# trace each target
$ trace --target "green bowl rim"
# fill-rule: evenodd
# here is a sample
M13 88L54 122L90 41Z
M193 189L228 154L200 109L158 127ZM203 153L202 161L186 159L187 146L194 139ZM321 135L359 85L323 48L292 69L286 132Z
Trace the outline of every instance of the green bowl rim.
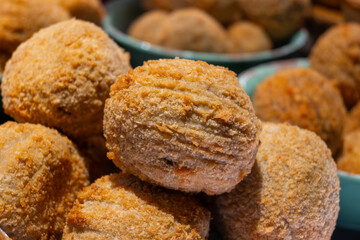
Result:
M114 1L106 4L107 12L102 24L105 31L112 37L121 44L144 51L150 51L154 54L172 58L176 56L178 57L192 59L200 59L202 60L223 63L236 62L250 62L265 61L286 56L299 50L306 45L309 39L309 32L304 28L301 29L293 35L289 43L279 48L254 54L228 54L206 53L190 51L184 51L166 48L164 47L156 46L147 42L137 40L129 36L125 33L113 26L111 19L114 12L112 6L119 3L119 1Z
M356 182L359 182L360 184L360 174L349 173L341 170L339 170L337 171L339 178L341 178L349 180Z

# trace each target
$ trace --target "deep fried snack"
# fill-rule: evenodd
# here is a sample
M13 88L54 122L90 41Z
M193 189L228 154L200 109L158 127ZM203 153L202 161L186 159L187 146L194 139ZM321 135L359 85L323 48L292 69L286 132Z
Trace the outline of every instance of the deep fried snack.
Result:
M359 129L345 135L344 140L344 148L342 153L338 160L338 169L351 173L358 174L360 174L360 131Z
M272 43L270 39L265 32L260 26L250 22L237 22L233 24L228 28L229 46L228 53L243 53L256 52L268 50L272 48Z
M302 25L305 19L310 12L311 6L311 1L309 0L239 0L239 3L245 15L249 20L254 22L262 26L274 40L280 40L288 38L298 30Z
M213 5L209 8L207 10L208 13L216 19L223 24L230 24L243 18L242 10L241 10L237 0L215 0Z
M346 134L354 131L360 129L360 102L359 102L351 109L350 113L347 116L344 128L344 134Z
M106 150L105 140L103 136L93 136L91 137L77 140L76 143L82 156L84 157L87 164L87 167L89 171L90 181L92 182L101 177L109 174L119 172L119 169L115 166L113 162L107 158L106 153L107 155L107 148Z
M159 42L159 35L160 27L161 23L167 19L168 18L168 14L164 11L160 10L155 10L146 13L141 16L132 23L129 28L128 33L130 36L140 40L149 42L154 44L158 44Z
M226 51L226 31L218 22L205 12L195 8L186 8L184 9L177 10L170 14L166 21L162 21L159 32L159 45L174 49L198 51L201 52L213 52L220 53Z
M257 116L263 121L280 122L287 122L312 131L319 135L327 144L335 155L341 146L341 138L346 116L346 110L340 94L330 81L315 71L310 69L297 68L280 71L266 79L257 87L254 97L254 105Z
M67 215L71 208L78 192L85 186L89 184L88 176L84 160L79 154L74 144L64 136L60 135L57 131L40 125L28 124L18 124L14 122L8 122L0 126L0 223L0 227L13 239L57 239L61 238Z
M204 192L211 195L229 191L249 173L252 166L259 143L259 136L261 128L260 122L255 115L251 101L240 85L234 73L222 67L213 66L204 62L181 59L176 58L145 62L143 66L137 68L120 77L111 88L110 98L106 100L104 120L104 134L109 152L108 156L121 169L137 176L144 180L169 188L190 192Z
M145 240L160 239L186 239L191 240L204 239L208 234L210 222L210 212L205 208L201 204L196 198L182 193L164 189L141 181L133 176L125 174L113 174L97 180L93 184L86 188L78 195L78 199L73 208L68 215L66 227L64 231L63 240L72 239L139 239Z
M31 37L34 33L43 28L55 23L66 20L70 18L69 13L64 9L54 4L40 0L1 0L0 5L0 50L9 53L13 52L21 43Z
M330 239L335 226L339 208L339 183L336 166L330 151L322 140L315 133L293 126L282 124L264 123L260 139L261 143L256 157L256 161L251 173L232 192L217 197L218 222L227 237L231 239L241 240L250 239L270 239L274 240L291 239Z
M69 20L51 26L38 32L30 39L21 45L13 54L6 67L1 85L3 100L4 111L19 122L27 122L38 123L59 129L69 136L76 138L102 134L103 109L105 100L109 95L110 87L120 75L126 73L130 68L128 56L101 29L91 23L78 20Z
M349 23L345 24L341 24L330 29L323 35L322 35L313 48L310 57L310 62L312 67L329 78L336 82L343 96L345 104L349 108L356 104L360 95L360 72L358 69L358 60L360 57L360 24L354 23Z

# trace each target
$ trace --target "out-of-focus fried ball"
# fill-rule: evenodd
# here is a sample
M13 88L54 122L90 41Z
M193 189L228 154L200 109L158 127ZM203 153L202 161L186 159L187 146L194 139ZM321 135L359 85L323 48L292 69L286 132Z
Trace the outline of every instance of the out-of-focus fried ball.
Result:
M177 10L170 14L166 20L161 23L158 39L159 41L159 45L174 49L198 51L201 52L213 52L220 53L226 51L227 43L227 38L225 29L214 19L209 15L201 10L194 8L183 9Z
M167 13L161 10L155 10L146 13L141 16L133 22L129 28L128 33L130 36L140 40L149 42L155 44L159 43L159 35L160 27L161 23L167 19L168 15Z
M312 67L329 78L334 80L337 84L342 94L345 103L349 108L356 104L357 100L359 99L360 87L360 71L358 66L358 62L360 58L360 24L354 23L349 23L345 24L341 24L330 29L318 40L312 50L310 57L310 62Z
M31 37L34 33L43 28L55 23L66 20L70 18L69 13L64 9L56 5L49 2L45 2L42 0L1 0L0 5L0 51L11 53L17 48L19 44Z
M0 126L0 227L13 239L57 239L61 238L67 215L71 208L78 192L89 183L88 176L84 160L79 154L74 144L55 130L40 125L28 124L18 124L14 122L8 122Z
M9 58L10 58L10 54L9 54L5 52L1 52L0 50L0 74L1 76L4 70L5 66L5 65Z
M310 12L311 6L311 1L309 0L239 0L240 5L245 15L249 20L254 22L260 25L268 32L272 39L276 40L280 40L288 38L298 30L302 25L305 19Z
M163 189L141 181L133 176L124 174L114 174L100 178L95 183L86 188L78 195L78 199L68 216L67 223L62 240L73 239L140 239L146 240L159 239L183 239L196 240L204 239L208 235L210 220L210 212L205 208L201 204L195 197L178 192Z
M105 140L103 136L93 136L91 137L77 140L77 145L81 154L85 159L89 171L90 181L92 182L101 177L109 174L119 172L119 169L115 166L113 162L107 158L106 153L107 155L107 148L106 150Z
M259 136L261 128L260 122L255 115L252 103L237 80L236 74L222 67L213 66L204 62L181 59L176 58L145 62L144 65L121 76L111 88L110 98L106 100L104 120L104 134L109 152L108 156L121 169L137 176L144 180L169 188L190 192L198 192L202 191L208 194L219 194L229 191L249 173L252 166L259 143Z
M358 102L351 110L349 114L347 116L344 128L344 134L346 134L354 131L358 129L360 129L360 102Z
M330 239L335 226L339 208L339 183L336 166L329 150L324 142L314 133L297 127L284 124L265 123L260 138L261 142L251 174L244 179L232 192L219 196L216 201L219 217L217 221L228 238L237 240L254 239L270 239L274 240L291 239Z
M360 131L359 129L345 135L344 140L344 148L342 153L338 160L338 169L351 173L360 174Z
M89 21L94 23L98 25L101 25L102 20L105 15L105 10L101 1L99 0L49 0L51 1L58 4L64 8L69 11L70 14L78 19ZM42 0L45 1L50 1L48 0Z
M24 43L14 52L5 69L1 86L4 111L19 122L27 122L38 123L59 129L69 136L76 138L102 134L103 109L105 100L109 95L110 87L120 75L126 73L130 68L128 56L101 29L91 23L78 20L69 20L51 26L38 32L30 39Z
M223 24L230 24L243 18L242 10L241 10L237 0L215 0L214 4L208 9L207 10L208 13L216 19Z
M257 116L263 121L280 122L287 122L312 131L319 135L327 144L335 155L341 146L341 138L346 116L346 110L340 94L336 88L330 82L330 81L315 71L310 69L297 68L280 71L266 79L257 87L254 97L254 105Z
M229 48L228 53L243 53L256 52L268 50L272 48L272 43L264 30L259 26L253 23L249 22L237 22L233 24L228 28L228 34L230 43L229 44Z

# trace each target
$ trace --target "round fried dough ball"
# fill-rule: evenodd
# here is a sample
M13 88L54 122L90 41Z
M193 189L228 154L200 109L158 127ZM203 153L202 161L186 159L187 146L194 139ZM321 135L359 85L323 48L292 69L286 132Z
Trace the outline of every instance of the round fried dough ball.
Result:
M245 22L237 22L231 25L228 29L228 34L230 43L228 53L247 53L263 51L268 50L272 48L272 43L264 30L259 26L253 23L243 21Z
M261 128L260 122L255 115L251 101L240 85L234 73L222 67L213 66L203 62L175 58L144 62L144 65L121 76L111 88L110 98L106 100L104 120L104 134L109 152L108 157L113 160L118 167L147 181L169 188L190 192L198 192L202 191L208 194L219 194L229 191L249 173L252 166L259 143L259 136Z
M358 129L360 129L360 102L358 102L351 110L346 119L345 125L344 128L344 133L346 134L354 131Z
M262 26L274 40L280 40L288 38L297 31L302 25L305 19L309 13L311 8L311 1L309 0L239 0L240 6L243 11L245 16L251 21L256 23Z
M344 140L344 148L342 153L338 160L338 169L351 173L358 174L360 174L360 131L359 129L345 135Z
M341 146L341 138L346 116L346 110L340 94L330 81L315 71L310 69L296 68L298 69L289 69L278 72L266 79L257 87L254 97L254 105L257 116L263 121L280 122L287 122L312 131L319 135L327 144L334 154L338 151Z
M204 239L208 234L210 222L210 212L205 208L201 204L196 198L182 193L164 189L141 181L133 176L119 173L103 177L97 180L91 185L83 190L78 196L77 200L69 214L67 220L67 224L64 231L63 240L74 239L141 239L145 240L160 239L180 239L197 240Z
M69 136L77 138L101 134L102 130L103 109L105 100L109 95L110 87L120 75L126 73L130 68L128 56L101 29L91 23L78 20L68 20L42 30L20 46L13 54L6 67L1 86L4 111L19 122L27 122L38 123L59 129Z
M208 13L216 19L223 24L230 24L243 18L242 10L241 10L237 0L215 0L214 4L208 9L207 10Z
M157 44L159 41L158 37L159 35L160 27L161 23L167 19L168 18L168 14L164 11L160 10L156 10L145 13L141 16L132 23L129 28L128 33L131 37L144 41L151 42L149 43Z
M270 239L274 240L291 239L330 239L335 226L339 208L339 183L336 166L330 151L322 140L315 133L293 126L282 124L264 123L260 138L261 142L252 171L232 192L219 196L216 201L217 210L219 215L218 221L225 235L230 239L242 240L249 239Z
M158 38L159 42L158 44L165 47L182 50L189 50L203 52L211 52L220 53L226 51L226 31L218 22L206 13L201 10L194 8L183 9L177 10L170 14L168 18L164 21L161 24Z
M89 184L88 175L84 160L79 154L74 144L55 130L40 125L30 124L20 124L13 122L8 122L0 126L0 227L13 239L57 239L61 238L67 215L76 199L77 193L85 186Z
M358 65L358 61L360 58L360 24L354 23L347 23L345 24L341 24L330 29L323 35L318 40L312 50L310 57L311 66L319 72L336 82L342 94L345 103L349 108L355 105L360 95L360 69Z
M24 41L31 37L34 33L43 28L55 23L66 20L70 18L69 14L66 10L59 6L42 0L1 0L0 5L0 51L11 53Z

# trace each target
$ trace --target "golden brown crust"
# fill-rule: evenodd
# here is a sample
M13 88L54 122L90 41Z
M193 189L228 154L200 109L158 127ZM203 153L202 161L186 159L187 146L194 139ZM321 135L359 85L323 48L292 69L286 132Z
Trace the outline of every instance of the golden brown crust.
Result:
M338 160L338 167L339 169L347 172L356 174L360 174L360 130L358 129L353 131L346 134L344 138L344 148L342 153Z
M85 167L84 159L80 156L74 144L55 130L40 125L28 124L18 124L14 122L8 122L0 126L0 226L12 239L57 239L61 238L67 214L71 208L78 192L89 183L87 171Z
M229 26L228 30L227 30L229 42L230 42L228 52L231 53L243 53L256 52L268 50L272 48L272 43L270 39L267 35L265 31L258 25L250 22L244 21L236 22Z
M70 20L53 25L38 32L30 39L22 44L13 54L6 67L1 84L4 110L8 114L20 122L40 123L47 126L57 128L69 136L77 138L101 134L104 103L109 94L110 87L120 75L125 73L130 69L129 60L123 49L119 48L101 29L91 23L78 20Z
M328 145L335 155L341 146L341 137L346 115L346 110L340 94L330 81L315 71L310 69L296 68L298 69L292 69L280 71L263 81L257 88L254 97L254 105L257 116L264 121L279 122L287 122L312 131L319 135Z
M245 15L249 20L254 22L262 26L274 40L280 40L288 38L298 30L302 25L306 17L310 14L311 6L311 0L250 0L239 0L239 3Z
M14 51L21 43L31 37L34 33L43 28L55 23L69 19L70 17L67 11L59 6L42 0L1 0L0 15L0 51L4 51L10 53Z
M242 178L248 174L253 164L253 160L259 144L260 122L256 117L250 100L237 80L235 73L224 68L210 65L204 62L180 59L164 59L156 61L150 61L120 77L111 89L111 97L106 101L104 121L104 134L109 152L108 157L114 161L117 166L145 180L170 188L184 191L197 192L203 191L208 194L219 194L231 190Z
M93 184L86 188L78 195L78 199L73 208L70 212L67 219L67 225L64 232L63 240L74 239L140 239L144 240L161 239L178 239L195 240L205 239L209 230L210 212L201 205L196 198L182 193L164 189L145 183L130 175L122 174L113 174L99 179Z
M310 57L310 62L312 67L329 78L335 81L342 94L344 101L348 108L349 108L355 105L360 95L360 73L357 66L360 55L360 24L352 23L345 24L341 24L331 28L323 35L322 35L313 48Z
M199 9L193 8L186 8L184 9L176 10L168 16L167 20L162 22L160 27L158 39L159 45L173 49L188 50L203 52L213 52L220 53L226 51L226 31L218 22L205 12Z
M322 140L315 133L293 126L282 124L264 123L260 139L261 143L256 158L256 162L252 171L232 192L219 196L216 201L219 215L218 221L228 239L244 240L249 239L270 239L274 240L291 239L330 239L335 226L339 208L339 183L336 166L330 151Z

